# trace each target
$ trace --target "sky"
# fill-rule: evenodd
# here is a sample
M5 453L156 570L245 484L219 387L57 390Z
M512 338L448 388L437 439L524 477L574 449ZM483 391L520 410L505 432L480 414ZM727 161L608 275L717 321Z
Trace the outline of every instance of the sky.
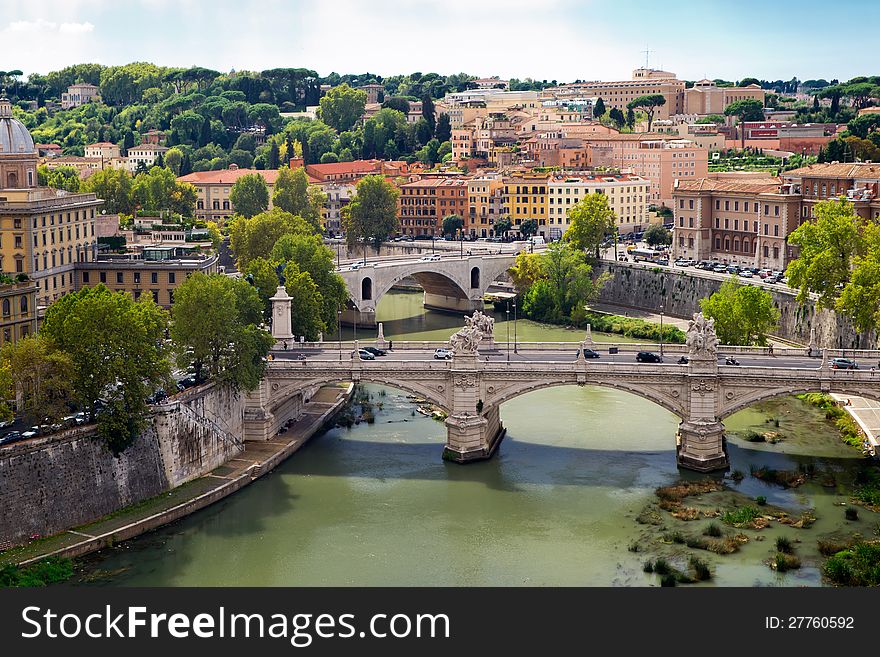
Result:
M0 12L0 69L44 73L75 63L92 62L114 65L143 60L166 66L202 66L220 71L302 67L325 74L369 72L385 76L419 71L568 81L629 79L632 69L648 64L675 73L682 79L719 78L731 80L753 77L761 79L820 78L845 80L858 75L879 74L880 31L876 27L878 0L797 0L756 1L552 0L3 0Z

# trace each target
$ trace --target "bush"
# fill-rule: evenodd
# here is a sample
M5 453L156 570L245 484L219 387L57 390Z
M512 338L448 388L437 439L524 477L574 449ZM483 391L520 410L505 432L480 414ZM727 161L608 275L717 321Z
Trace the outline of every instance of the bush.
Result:
M757 518L760 514L756 508L749 506L740 507L732 511L725 512L721 517L722 522L729 525L742 525L750 523Z
M828 559L823 568L823 573L832 583L842 586L880 586L880 543L858 543L850 548L838 552Z
M793 547L791 541L787 537L781 536L776 539L776 548L778 552L782 553L789 554L793 553Z
M845 516L846 520L851 521L857 521L859 517L858 509L849 505L845 510Z
M767 502L766 496L760 495L755 498L755 500L757 505L760 506L765 506Z
M589 323L594 331L622 335L636 339L644 339L653 342L660 342L661 331L659 323L648 322L644 320L616 315L608 315L591 312L578 313L575 324L580 328L584 328ZM662 333L663 342L681 344L685 342L685 333L675 326L664 324Z
M721 528L714 522L709 524L706 528L703 533L705 536L716 537L721 537L723 533Z
M711 579L712 575L707 563L695 556L690 556L689 562L694 574L694 578L698 581L705 581Z
M800 560L795 556L781 552L777 552L771 564L778 572L786 572L786 571L800 568L801 564Z
M73 562L68 559L50 558L25 567L20 567L13 565L7 565L0 568L0 587L40 587L65 581L73 575Z
M743 435L743 439L749 442L765 442L766 438L764 434L754 431L750 430Z
M672 568L666 560L662 558L658 558L653 565L653 572L654 572L660 575L668 575L672 573Z
M677 582L675 575L671 574L667 574L662 576L661 581L661 587L675 587Z

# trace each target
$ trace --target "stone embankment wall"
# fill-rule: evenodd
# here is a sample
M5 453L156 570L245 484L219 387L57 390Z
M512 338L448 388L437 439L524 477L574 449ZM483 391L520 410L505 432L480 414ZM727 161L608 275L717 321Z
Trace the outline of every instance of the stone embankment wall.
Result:
M596 271L609 271L614 278L601 290L599 301L657 312L662 303L665 314L687 318L700 310L700 299L706 298L719 289L723 280L699 276L689 270L671 269L664 267L630 267L620 264L603 262ZM780 312L779 328L773 334L783 339L805 344L809 344L811 328L815 328L816 345L843 349L872 348L877 345L877 334L857 334L849 321L843 316L828 310L816 310L812 304L804 305L799 304L793 291L780 289L772 290L773 302Z
M92 426L75 428L58 434L0 448L0 550L21 543L32 537L48 535L94 520L123 507L157 495L207 473L243 451L242 432L243 395L229 389L209 384L180 393L166 403L155 407L151 425L120 456L114 456Z

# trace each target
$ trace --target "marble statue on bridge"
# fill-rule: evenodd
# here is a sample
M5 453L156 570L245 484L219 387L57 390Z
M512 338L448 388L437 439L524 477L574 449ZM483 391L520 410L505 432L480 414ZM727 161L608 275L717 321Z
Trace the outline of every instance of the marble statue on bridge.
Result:
M717 358L717 350L719 342L714 327L714 319L708 319L701 313L695 313L689 323L686 335L686 342L690 355L694 357L712 359Z
M460 329L450 338L449 342L455 356L471 356L475 355L483 336L481 331L475 326L471 324L461 329Z
M472 327L477 329L485 336L493 336L495 319L479 310L475 310L471 316L465 316L465 322L467 327Z

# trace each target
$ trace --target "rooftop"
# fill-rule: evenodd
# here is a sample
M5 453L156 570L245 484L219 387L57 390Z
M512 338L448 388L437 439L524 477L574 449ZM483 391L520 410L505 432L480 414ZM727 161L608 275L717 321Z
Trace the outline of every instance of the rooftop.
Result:
M880 163L868 163L830 163L814 164L788 171L783 174L786 178L799 177L857 178L880 178Z
M703 178L696 180L681 180L674 192L696 192L707 191L750 194L771 193L778 192L782 180L773 177L758 179L750 179L746 181L734 181L721 179Z
M177 181L190 183L195 185L202 184L234 184L237 180L243 176L251 174L258 174L262 176L268 185L274 185L279 174L279 170L263 170L240 168L230 169L196 172L179 177ZM309 184L319 184L321 181L308 175Z

